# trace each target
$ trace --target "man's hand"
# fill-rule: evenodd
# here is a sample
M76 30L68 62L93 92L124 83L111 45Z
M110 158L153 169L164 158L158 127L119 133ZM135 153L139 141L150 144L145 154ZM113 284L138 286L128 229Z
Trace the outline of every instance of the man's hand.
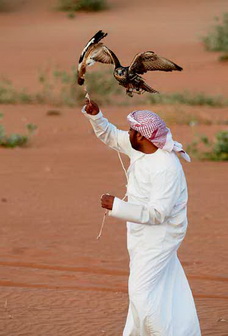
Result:
M86 102L85 111L88 113L86 114L95 115L99 113L99 108L98 106L94 101L86 99Z
M114 199L115 197L111 195L107 194L103 194L101 197L101 206L106 209L111 210L112 210L113 206Z

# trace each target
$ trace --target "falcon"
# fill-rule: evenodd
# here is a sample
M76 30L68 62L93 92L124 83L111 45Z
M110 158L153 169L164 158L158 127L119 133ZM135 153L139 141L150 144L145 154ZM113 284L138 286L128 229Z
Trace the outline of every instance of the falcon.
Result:
M121 85L126 88L126 94L132 98L134 93L141 94L146 91L150 93L160 93L147 84L141 75L149 71L164 71L168 72L173 71L179 71L184 70L180 66L169 60L163 57L159 56L153 51L147 51L136 54L133 60L129 66L125 67L121 65L119 60L115 54L106 46L100 42L107 34L100 30L87 43L80 56L77 75L78 75L78 84L83 85L84 83L86 70L87 66L90 66L97 62L114 65L114 70L113 74L115 78L119 83Z

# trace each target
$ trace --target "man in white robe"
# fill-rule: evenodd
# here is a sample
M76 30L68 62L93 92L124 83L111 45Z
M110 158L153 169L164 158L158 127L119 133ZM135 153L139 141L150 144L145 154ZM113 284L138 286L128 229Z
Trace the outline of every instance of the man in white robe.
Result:
M201 336L199 323L191 290L183 269L177 256L177 251L184 238L187 227L187 187L184 173L176 153L178 152L189 162L189 156L184 152L182 145L172 140L171 133L159 116L149 111L135 111L128 115L130 126L130 132L119 130L107 120L94 102L88 100L82 111L89 120L97 137L110 147L129 156L130 160L127 189L128 203L109 194L101 195L101 206L109 210L109 215L127 221L127 243L130 259L129 294L129 309L126 324L122 336Z

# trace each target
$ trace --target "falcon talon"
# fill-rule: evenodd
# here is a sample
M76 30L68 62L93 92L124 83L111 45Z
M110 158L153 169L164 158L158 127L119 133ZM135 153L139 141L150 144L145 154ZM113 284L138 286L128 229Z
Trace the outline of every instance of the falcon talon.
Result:
M88 42L80 55L77 74L79 86L84 84L86 70L87 66L90 66L97 62L114 65L114 70L113 75L120 85L126 88L126 94L131 97L132 97L134 93L140 94L145 92L154 93L160 93L147 84L144 79L140 76L148 71L164 71L168 72L175 71L183 71L182 67L167 59L158 55L152 51L143 52L136 54L130 66L125 67L121 65L119 60L113 51L100 42L107 34L100 29ZM136 90L129 91L129 86Z

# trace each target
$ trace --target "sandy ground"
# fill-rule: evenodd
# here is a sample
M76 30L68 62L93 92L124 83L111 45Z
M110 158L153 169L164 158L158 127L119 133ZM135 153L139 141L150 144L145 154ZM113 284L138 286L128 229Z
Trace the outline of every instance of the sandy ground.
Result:
M1 215L0 274L0 336L85 336L120 336L124 325L128 304L127 289L128 265L125 224L109 217L100 241L96 240L103 214L99 205L100 195L107 192L120 196L124 195L126 182L117 155L95 139L89 124L80 113L80 109L60 108L60 116L47 116L50 106L0 105L0 112L4 114L3 122L8 132L24 132L26 124L33 123L39 126L28 147L15 149L0 149L0 211ZM226 83L227 66L218 63L216 54L205 52L199 41L199 36L204 34L215 16L224 11L226 1L193 1L188 3L176 0L171 3L164 0L152 6L151 1L112 1L112 8L104 13L90 14L77 14L75 20L70 20L63 14L52 10L54 1L26 1L16 11L0 15L1 73L12 79L18 87L27 86L36 91L38 68L57 64L65 69L69 69L84 43L93 32L101 28L110 33L106 41L113 50L118 50L123 63L128 63L136 52L150 48L182 65L186 71L180 74L154 74L153 79L154 87L166 91L185 90L227 95L228 91ZM227 182L227 163L194 161L190 164L183 163L189 186L189 227L187 236L178 253L189 280L198 310L203 336L224 336L228 334L227 285L226 263L227 257ZM220 109L183 107L182 111L210 121L214 125L200 124L193 127L186 125L172 125L174 136L185 144L191 142L195 133L204 133L211 137L219 130L224 129L224 123L227 118L227 109ZM131 107L103 107L104 112L110 120L121 128L127 129L125 118ZM173 107L156 106L155 111L169 114Z

